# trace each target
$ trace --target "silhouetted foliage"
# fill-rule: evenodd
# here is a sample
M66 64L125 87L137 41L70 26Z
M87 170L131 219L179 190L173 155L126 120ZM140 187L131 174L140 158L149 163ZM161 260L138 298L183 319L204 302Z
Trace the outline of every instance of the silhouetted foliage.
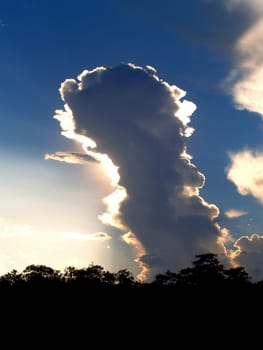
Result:
M91 264L85 268L76 268L72 266L67 267L63 272L54 269L44 265L29 265L20 273L14 270L0 277L0 290L20 290L24 289L27 291L45 288L45 290L54 289L73 292L75 289L80 296L83 291L95 298L103 296L108 298L115 295L119 298L122 296L137 297L135 296L148 297L149 295L162 296L173 297L176 292L178 296L181 291L202 290L212 290L214 291L223 289L228 290L238 288L241 290L246 290L252 286L258 290L262 290L263 286L263 282L252 283L247 273L243 267L225 268L219 261L217 255L208 252L207 254L197 255L194 260L191 267L187 267L177 272L173 272L168 270L164 273L159 273L151 283L141 282L136 281L130 270L122 269L115 273L106 270L100 265Z
M103 284L110 286L112 286L116 284L117 277L116 274L112 273L108 271L103 271L101 282L102 280Z
M188 267L182 270L177 273L173 273L168 270L165 274L158 274L153 282L154 285L170 286L174 286L182 288L204 288L202 289L228 287L238 286L238 287L247 285L249 282L249 276L243 267L239 267L227 269L219 262L216 254L208 253L206 254L196 255L196 260L193 261L193 267Z
M117 284L122 287L126 287L134 285L134 278L131 272L126 269L122 269L117 272L116 277Z
M168 270L167 270L165 274L157 274L153 283L156 285L161 286L166 286L173 285L177 283L177 274Z
M226 278L226 280L232 284L237 286L242 285L248 283L250 279L248 274L245 270L244 267L238 267L234 268L231 268L227 270L224 271Z
M195 261L193 261L193 268L188 269L188 274L185 274L184 270L184 279L188 279L188 283L193 286L210 287L215 286L222 283L224 276L224 269L223 265L219 263L216 255L211 253L206 254L197 255ZM180 277L180 273L178 276Z
M96 265L91 264L88 268L77 269L73 269L71 268L70 272L71 278L67 277L67 281L72 283L73 281L76 285L80 286L83 285L87 286L94 287L98 286L102 284L103 268L102 266Z
M25 268L21 275L23 281L27 286L42 287L52 287L57 286L61 283L61 278L60 271L54 269L50 267L43 265L30 265Z
M7 287L14 286L22 282L23 281L22 276L23 275L19 273L15 270L12 270L12 271L0 277L0 286L2 287L6 286Z

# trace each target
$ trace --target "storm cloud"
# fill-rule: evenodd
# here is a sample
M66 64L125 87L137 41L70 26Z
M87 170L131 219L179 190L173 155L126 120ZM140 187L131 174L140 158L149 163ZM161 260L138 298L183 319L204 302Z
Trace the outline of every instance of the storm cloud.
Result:
M104 223L116 227L122 231L122 239L135 248L137 261L145 270L179 269L190 263L195 254L211 251L219 254L224 252L222 231L215 220L220 212L215 205L207 203L199 194L200 189L204 186L205 178L192 163L186 147L187 139L194 130L187 125L196 106L191 102L183 99L185 92L176 86L169 84L158 77L155 68L148 66L144 68L129 64L123 64L112 68L99 67L90 71L86 70L78 76L78 80L68 78L61 84L60 93L65 105L65 111L56 111L55 119L59 119L63 135L82 143L87 154L100 161L105 156L112 162L108 168L114 170L117 180L112 182L113 192L105 201L106 213L112 218ZM116 208L114 213L109 210L110 205Z

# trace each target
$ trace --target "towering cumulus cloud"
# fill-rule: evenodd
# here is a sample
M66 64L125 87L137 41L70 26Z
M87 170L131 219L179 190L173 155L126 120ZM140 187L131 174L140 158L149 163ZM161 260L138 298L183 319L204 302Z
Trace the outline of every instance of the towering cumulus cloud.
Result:
M113 189L113 193L104 199L106 210L100 218L105 224L117 227L122 233L122 240L135 248L137 262L141 264L142 272L140 276L145 278L148 270L155 271L170 268L175 270L189 264L195 254L211 251L218 253L224 253L220 228L214 221L219 213L217 206L207 203L199 194L199 190L203 187L205 178L191 162L191 158L186 149L186 141L193 131L188 125L189 119L196 107L192 102L181 99L186 95L184 91L159 79L154 68L149 66L143 68L130 64L124 64L111 68L99 67L90 71L86 70L79 75L78 80L68 79L63 82L60 89L61 96L65 104L65 111L56 111L55 117L60 123L63 135L82 143L87 157L69 153L58 153L50 156L55 159L73 162L86 160L91 156L108 171Z

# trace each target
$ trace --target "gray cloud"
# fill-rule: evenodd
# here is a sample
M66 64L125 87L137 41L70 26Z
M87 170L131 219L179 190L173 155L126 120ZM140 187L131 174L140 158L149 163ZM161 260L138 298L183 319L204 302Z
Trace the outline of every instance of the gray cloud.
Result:
M223 237L219 225L214 222L219 213L218 207L207 203L199 194L199 190L203 187L205 178L192 163L186 148L187 137L194 131L187 126L190 116L195 108L194 104L181 98L186 94L182 90L159 79L154 69L137 67L130 64L107 69L102 67L89 71L85 71L79 76L80 82L69 78L62 83L60 92L73 123L77 135L85 135L95 141L99 152L107 153L115 165L119 167L120 182L118 186L126 189L128 196L119 209L124 234L126 229L133 232L123 240L140 248L140 260L159 269L167 268L178 269L190 263L195 254L210 251L217 253L225 252L222 245ZM62 128L66 131L64 119L54 117L60 121ZM67 112L57 111L60 116Z
M234 245L238 250L232 252L231 259L233 264L239 266L244 266L249 274L253 279L255 281L259 280L263 280L263 237L256 234L249 236L242 236L236 241Z
M229 73L221 84L221 88L232 97L236 108L258 113L263 119L263 104L262 100L263 82L263 4L262 0L197 0L190 5L186 2L163 1L159 2L144 0L140 0L140 4L136 1L128 1L123 5L119 5L122 9L156 25L160 25L180 35L174 37L175 42L182 40L187 40L193 44L202 45L209 49L214 49L218 54L223 53L227 58L231 66ZM230 154L231 162L227 172L228 179L236 185L238 192L242 195L251 195L263 204L262 175L262 152L257 152L247 149L247 150ZM238 212L231 211L225 214L230 218L241 216ZM254 259L260 259L260 254L256 254ZM240 258L248 254L242 252ZM185 21L186 17L190 21Z

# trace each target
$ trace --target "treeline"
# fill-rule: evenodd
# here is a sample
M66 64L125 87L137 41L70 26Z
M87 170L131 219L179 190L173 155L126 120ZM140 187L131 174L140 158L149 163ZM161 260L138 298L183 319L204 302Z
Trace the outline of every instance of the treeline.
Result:
M263 288L263 280L254 284L248 274L243 267L229 268L224 267L219 261L217 255L210 253L207 254L197 255L191 266L176 272L172 272L168 270L164 273L156 275L152 282L140 282L135 279L131 272L126 269L122 269L115 273L105 270L102 266L92 264L85 268L78 269L74 267L68 267L63 272L44 265L29 265L24 271L20 273L14 270L0 277L0 291L7 290L45 288L65 289L72 290L77 289L93 291L104 291L105 289L112 292L125 290L135 294L170 291L178 290L207 289L205 290L224 288L228 289L232 288L247 289L255 288L259 289Z

